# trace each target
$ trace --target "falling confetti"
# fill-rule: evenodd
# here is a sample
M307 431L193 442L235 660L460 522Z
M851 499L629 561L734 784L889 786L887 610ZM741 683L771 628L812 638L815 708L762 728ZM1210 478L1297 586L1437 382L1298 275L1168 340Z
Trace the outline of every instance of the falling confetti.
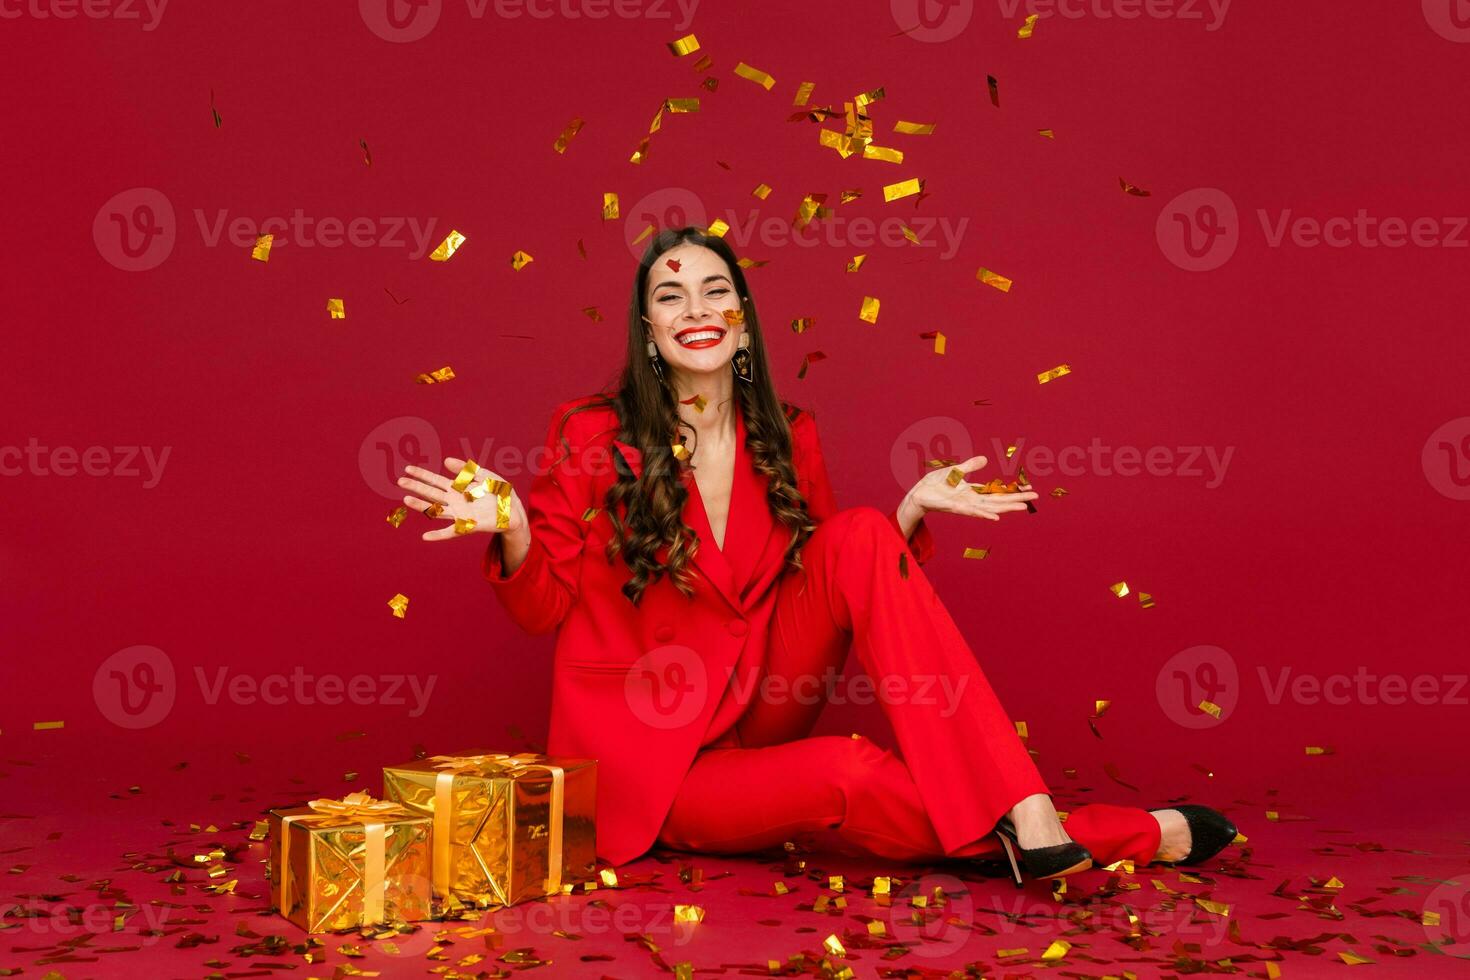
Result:
M256 242L252 249L251 258L263 262L268 262L273 242L273 234L265 234L257 237Z
M1045 384L1060 377L1070 374L1072 370L1068 364L1063 364L1043 372L1038 373L1037 378L1039 384Z
M865 296L862 301L859 317L862 320L871 324L876 324L879 313L880 301L877 297Z
M1008 293L1013 285L1012 280L985 267L980 267L977 272L976 277L979 281L1000 291Z
M360 139L359 144L364 156L364 162L370 169L373 163L371 152L365 139Z
M743 62L739 62L733 72L741 77L760 85L768 91L774 86L774 80L772 76Z
M1018 29L1017 35L1018 39L1030 39L1033 35L1035 26L1039 18L1039 14L1032 14L1027 16L1021 28Z
M691 33L667 44L670 50L675 57L683 57L696 51L700 50L700 45L695 35Z
M444 262L451 258L467 238L453 228L443 241L435 249L430 256L430 261Z
M1120 177L1119 182L1120 186L1124 193L1135 196L1142 197L1146 197L1151 196L1151 192L1134 185Z
M557 138L554 143L554 150L559 154L564 154L570 142L577 134L583 126L583 120L579 118L573 118L564 130Z
M395 618L404 619L409 601L408 597L400 593L392 597L387 603L392 610L392 614Z
M345 313L344 300L340 298L329 298L327 301L327 309L330 319L345 319Z

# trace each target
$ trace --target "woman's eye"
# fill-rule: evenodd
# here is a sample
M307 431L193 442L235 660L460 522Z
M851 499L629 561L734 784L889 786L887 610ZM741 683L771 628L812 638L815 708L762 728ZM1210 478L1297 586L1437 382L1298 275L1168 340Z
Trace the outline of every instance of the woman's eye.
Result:
M669 300L675 300L679 299L678 294L666 294L657 300L659 303L663 303Z
M729 292L729 289L722 287L710 291L708 295L716 296L725 294Z

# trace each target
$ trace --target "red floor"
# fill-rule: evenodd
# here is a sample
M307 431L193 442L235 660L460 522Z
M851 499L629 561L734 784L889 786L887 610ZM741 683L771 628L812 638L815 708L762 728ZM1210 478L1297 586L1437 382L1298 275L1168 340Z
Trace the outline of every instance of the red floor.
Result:
M482 914L471 921L424 924L418 932L386 939L328 936L313 940L271 913L262 874L266 845L246 838L265 807L352 789L340 780L308 784L253 757L180 764L142 763L127 775L119 758L72 759L61 740L36 759L8 758L0 767L0 868L6 869L0 903L0 976L159 978L380 975L506 976L518 969L573 976L645 977L689 963L697 975L766 975L775 960L782 975L850 976L1025 976L1053 971L1065 976L1162 976L1208 972L1264 977L1271 963L1287 978L1335 975L1355 964L1391 976L1470 976L1470 844L1456 810L1429 812L1409 836L1388 820L1392 794L1342 794L1359 808L1346 820L1311 815L1342 811L1343 802L1253 798L1218 785L1212 802L1228 808L1250 842L1193 873L1156 866L1127 874L1095 870L1068 879L1064 895L1033 881L1024 890L961 865L905 866L823 852L729 859L658 852L618 870L619 886ZM211 880L190 858L217 846L230 851L225 874ZM1057 791L1061 809L1090 797L1120 800L1117 792L1070 784ZM672 907L688 904L705 910L700 924L675 924ZM873 876L891 876L891 900L874 899ZM1440 926L1422 924L1424 909L1441 912ZM232 882L233 892L212 894L208 887ZM1384 809L1375 815L1360 804L1372 798ZM1288 819L1267 820L1268 806ZM844 952L826 952L834 936Z

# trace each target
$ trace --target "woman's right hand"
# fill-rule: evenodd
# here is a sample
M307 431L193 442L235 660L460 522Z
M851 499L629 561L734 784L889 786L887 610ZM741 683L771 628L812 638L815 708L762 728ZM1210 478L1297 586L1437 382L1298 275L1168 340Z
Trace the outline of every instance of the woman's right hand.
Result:
M509 506L506 527L496 527L501 502L495 491L486 492L477 499L467 500L464 492L453 488L452 484L466 464L464 460L448 457L443 462L448 476L414 466L405 466L405 476L399 478L397 485L412 494L403 498L404 504L415 511L449 522L447 526L426 532L421 537L427 541L445 540L475 532L498 533L523 536L528 532L528 517L520 499L508 482L489 469L480 466L465 490L472 489L489 481L502 480L508 486Z

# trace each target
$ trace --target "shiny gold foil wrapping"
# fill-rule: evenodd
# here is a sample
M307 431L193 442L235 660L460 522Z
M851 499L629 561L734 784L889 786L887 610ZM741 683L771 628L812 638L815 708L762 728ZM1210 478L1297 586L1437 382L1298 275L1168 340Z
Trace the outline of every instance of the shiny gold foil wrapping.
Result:
M437 756L383 769L385 797L433 820L433 878L435 895L441 900L451 897L482 906L507 905L561 892L563 886L596 878L595 827L596 760L558 758L534 753L504 754L474 750L451 756Z
M269 814L271 902L283 917L311 934L358 929L361 925L428 920L431 913L431 820L377 800L369 803L378 812L365 812L348 804L356 797L367 799L366 794L354 794L342 801L320 800L309 806L273 809ZM323 803L337 805L335 810L315 808Z

